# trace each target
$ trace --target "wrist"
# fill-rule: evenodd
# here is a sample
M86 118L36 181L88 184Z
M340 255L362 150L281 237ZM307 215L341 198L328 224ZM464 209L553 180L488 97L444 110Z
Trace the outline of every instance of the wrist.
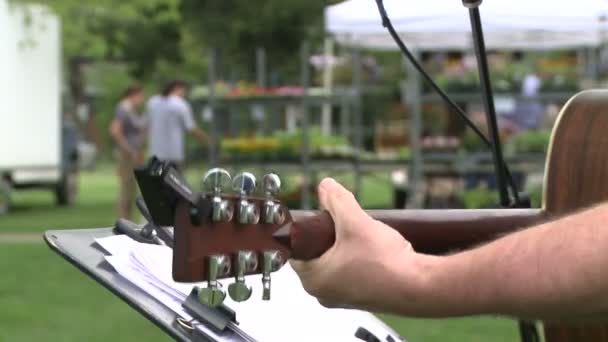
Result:
M412 317L433 317L437 316L437 312L442 309L443 304L438 301L441 292L446 290L438 286L436 275L440 274L440 270L442 261L440 257L416 253L411 250L407 250L396 258L392 257L388 260L385 260L385 267L388 271L389 275L384 283L382 290L385 294L384 298L386 299L379 311L400 315Z
M471 263L471 255L465 252L447 256L427 256L421 261L420 272L424 272L421 278L421 296L428 299L431 303L427 304L430 311L428 314L433 317L439 317L473 315L487 313L487 305L490 295L487 287L479 286L484 282L479 278L480 272L479 263L475 264Z

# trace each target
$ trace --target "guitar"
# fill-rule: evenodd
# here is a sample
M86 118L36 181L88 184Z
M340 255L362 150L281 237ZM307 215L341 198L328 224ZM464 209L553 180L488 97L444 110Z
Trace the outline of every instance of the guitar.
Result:
M270 285L271 273L277 271L288 259L309 260L320 256L333 245L335 238L333 221L327 212L291 211L274 198L280 187L280 179L274 174L265 175L262 182L264 196L255 196L256 177L249 173L241 173L233 178L223 169L211 169L204 178L205 192L195 192L174 168L152 159L149 164L135 172L144 199L156 224L162 226L174 226L173 278L180 282L208 282L208 287L199 290L200 300L210 306L220 305L227 293L218 285L218 279L235 278L228 288L229 295L236 301L245 301L252 295L251 289L244 281L245 274L262 274L264 288L263 299L270 299ZM601 202L608 201L608 91L586 91L575 96L565 105L555 125L547 157L543 209L449 210L381 210L368 212L372 217L396 229L419 253L440 254L465 249L517 230L526 228ZM565 324L544 322L545 338L548 342L584 341L608 341L608 325L600 323ZM224 191L231 181L234 193Z

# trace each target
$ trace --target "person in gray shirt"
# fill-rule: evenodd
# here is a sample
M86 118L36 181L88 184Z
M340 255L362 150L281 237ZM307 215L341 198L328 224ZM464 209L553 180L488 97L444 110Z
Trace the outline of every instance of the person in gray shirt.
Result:
M144 90L138 85L128 87L117 106L115 112L115 116L110 126L110 133L116 144L116 148L115 155L118 163L117 168L117 174L119 179L120 187L117 204L117 213L119 217L128 219L131 218L132 209L137 189L135 179L133 173L134 168L143 163L144 156L143 149L145 136L146 122L145 117L138 112L139 107L145 102Z
M188 133L195 137L201 144L207 143L208 139L204 131L197 126L193 117L192 108L185 98L187 90L187 86L185 82L181 81L172 81L166 86L161 95L157 95L150 98L147 104L147 111L149 126L148 132L149 138L150 154L163 161L169 162L173 164L178 168L182 168L185 160L185 135Z

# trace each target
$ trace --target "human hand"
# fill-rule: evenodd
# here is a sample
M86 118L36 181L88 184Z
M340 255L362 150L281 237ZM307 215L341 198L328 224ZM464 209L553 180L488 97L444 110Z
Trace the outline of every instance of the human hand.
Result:
M136 166L142 165L144 163L145 159L144 153L135 149L131 148L127 149L127 153L132 164Z
M137 154L135 161L136 165L138 165L139 166L144 164L145 162L145 153L142 151L138 151Z
M330 307L358 308L369 310L391 312L401 311L396 306L395 298L414 297L421 285L421 256L414 251L410 243L401 236L397 231L382 223L373 219L363 211L352 194L333 179L325 179L319 184L318 193L321 206L330 213L335 224L336 238L334 246L318 259L306 262L292 260L291 265L298 274L306 291L317 298L322 305Z

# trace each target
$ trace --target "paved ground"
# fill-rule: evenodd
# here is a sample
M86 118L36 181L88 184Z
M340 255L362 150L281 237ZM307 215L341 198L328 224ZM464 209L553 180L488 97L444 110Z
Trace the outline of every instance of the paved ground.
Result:
M43 243L42 233L0 233L0 243Z

